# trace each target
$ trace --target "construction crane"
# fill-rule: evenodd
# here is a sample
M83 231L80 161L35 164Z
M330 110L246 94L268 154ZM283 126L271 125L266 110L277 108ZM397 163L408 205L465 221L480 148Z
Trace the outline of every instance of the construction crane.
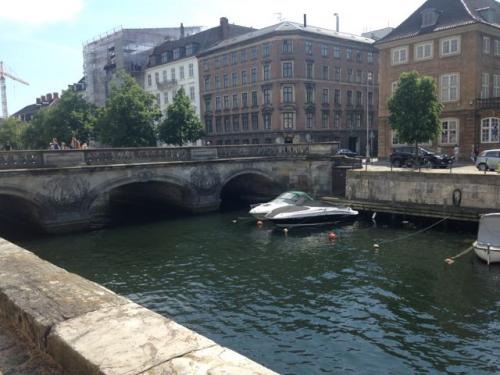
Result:
M2 110L3 118L7 119L8 115L7 99L6 86L6 77L19 82L26 85L29 85L29 83L9 73L4 70L3 62L1 60L0 63L0 91Z

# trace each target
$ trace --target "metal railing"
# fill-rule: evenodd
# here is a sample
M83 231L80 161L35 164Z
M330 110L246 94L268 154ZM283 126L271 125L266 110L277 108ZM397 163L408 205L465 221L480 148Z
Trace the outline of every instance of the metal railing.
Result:
M477 109L495 109L500 108L500 97L492 97L494 98L481 99L477 99L476 101L476 105Z

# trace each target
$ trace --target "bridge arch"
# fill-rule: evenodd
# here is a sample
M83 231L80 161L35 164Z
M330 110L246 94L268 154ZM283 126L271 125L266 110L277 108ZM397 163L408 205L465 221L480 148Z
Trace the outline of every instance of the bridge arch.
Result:
M4 186L0 188L0 235L16 237L17 233L21 231L36 232L42 232L45 221L49 220L55 216L55 208L45 203L36 194L21 188Z

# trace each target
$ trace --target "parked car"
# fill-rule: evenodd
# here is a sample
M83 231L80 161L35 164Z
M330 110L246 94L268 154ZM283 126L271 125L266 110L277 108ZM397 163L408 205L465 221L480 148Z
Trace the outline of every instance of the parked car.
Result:
M336 153L336 155L344 155L350 157L360 157L360 155L359 154L355 152L350 150L351 149L339 149Z
M500 163L500 149L493 149L491 150L486 150L480 153L476 160L475 164L478 169L482 171L491 170L495 170Z
M416 157L415 146L405 146L394 149L390 157L391 164L395 167L404 167L423 166L433 168L446 168L451 166L455 160L454 156L449 156L445 154L441 154L435 153L422 147L418 147L418 157Z

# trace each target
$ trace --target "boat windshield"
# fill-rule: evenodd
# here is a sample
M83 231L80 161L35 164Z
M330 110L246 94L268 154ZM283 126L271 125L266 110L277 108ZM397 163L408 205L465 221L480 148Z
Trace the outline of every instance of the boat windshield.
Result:
M313 201L313 198L311 197L307 194L303 192L285 192L277 197L275 200L278 201L284 201L288 203L300 204L301 203L308 201Z
M500 214L492 214L488 215L485 215L481 217L478 236L478 242L485 244L489 244L493 246L500 246Z

